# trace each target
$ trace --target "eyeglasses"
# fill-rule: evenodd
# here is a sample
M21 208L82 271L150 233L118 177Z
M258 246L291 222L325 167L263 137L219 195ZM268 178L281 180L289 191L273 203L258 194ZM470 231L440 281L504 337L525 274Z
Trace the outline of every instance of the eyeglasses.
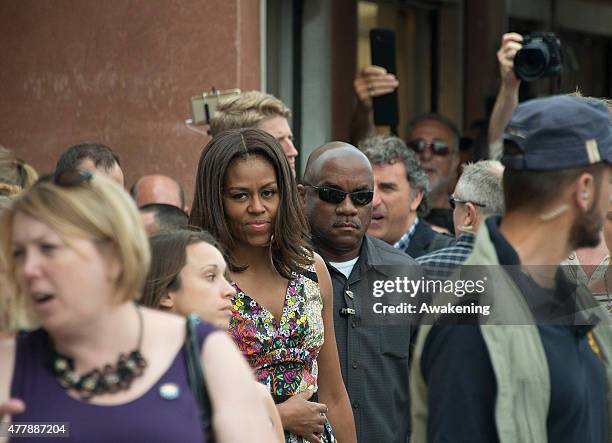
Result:
M442 156L446 156L450 153L450 149L449 145L445 142L441 140L433 140L432 142L428 142L422 138L418 138L407 142L407 146L413 150L417 153L422 153L429 147L434 155Z
M50 182L58 186L65 187L74 187L91 180L93 176L92 172L76 169L70 168L72 169L67 169L58 173L49 174L40 178L37 182Z
M451 207L454 210L457 203L462 204L471 203L476 206L481 207L487 207L485 206L487 205L471 201L459 199L452 196L451 197L450 195L448 200Z
M333 188L327 187L319 187L308 184L303 184L317 190L319 199L322 201L333 204L339 204L343 202L348 194L352 202L357 206L364 206L372 201L374 192L371 190L366 190L347 192Z

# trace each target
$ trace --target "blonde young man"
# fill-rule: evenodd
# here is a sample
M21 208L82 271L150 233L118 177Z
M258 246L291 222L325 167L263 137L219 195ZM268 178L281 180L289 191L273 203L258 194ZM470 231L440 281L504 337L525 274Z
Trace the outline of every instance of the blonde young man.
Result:
M287 156L293 175L296 176L295 165L295 159L299 153L293 142L293 135L288 120L291 116L290 109L274 96L260 91L249 91L220 102L210 123L210 131L212 136L229 129L248 128L257 128L265 131L277 139Z

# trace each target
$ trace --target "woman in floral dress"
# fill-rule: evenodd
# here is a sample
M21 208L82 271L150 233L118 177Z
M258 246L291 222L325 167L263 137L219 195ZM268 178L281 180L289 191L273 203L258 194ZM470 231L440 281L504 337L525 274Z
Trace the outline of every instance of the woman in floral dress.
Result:
M213 234L225 249L231 278L236 288L229 331L254 370L258 380L268 387L276 403L283 424L286 442L356 442L354 422L347 395L341 376L333 326L331 281L323 260L309 248L307 227L298 198L295 181L282 148L273 137L258 129L240 129L220 133L204 148L199 163L190 224L204 229Z

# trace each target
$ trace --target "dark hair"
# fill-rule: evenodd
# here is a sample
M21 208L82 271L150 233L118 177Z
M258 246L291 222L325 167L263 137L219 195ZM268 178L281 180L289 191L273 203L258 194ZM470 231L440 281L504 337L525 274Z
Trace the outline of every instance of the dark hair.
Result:
M161 233L150 238L151 264L146 280L140 304L158 309L162 297L170 291L178 290L181 286L180 275L181 270L185 267L187 260L186 248L190 245L205 242L219 249L218 243L208 232L183 230Z
M271 242L272 259L275 267L284 278L291 278L291 272L299 272L314 261L309 242L309 233L301 205L298 198L296 184L286 156L277 140L262 130L249 128L225 131L218 134L203 149L198 165L194 198L189 221L191 225L207 230L224 246L226 259L230 269L235 272L245 270L247 266L238 264L232 252L236 239L228 227L223 201L225 177L230 164L236 160L245 159L251 156L258 156L270 162L275 171L280 201L274 227L274 236Z
M601 176L606 166L603 162L588 166L557 171L513 170L505 167L503 177L503 186L505 211L509 212L521 209L539 210L549 204L557 198L562 190L584 173L589 173L593 175L598 190ZM514 143L507 140L504 144L504 152L518 149Z
M182 210L174 205L152 203L145 205L138 209L142 212L151 212L155 214L155 217L159 227L159 231L172 231L187 228L189 224L188 222L189 218L187 214Z
M111 169L116 164L121 166L119 159L108 146L98 143L81 143L70 147L61 154L56 165L56 172L60 173L67 169L76 169L81 161L87 159L91 160L95 166L107 170Z
M185 199L183 187L175 180L170 177L167 177L173 180L175 182L179 189L179 196L181 208L185 208ZM137 200L138 192L138 186L142 178L142 177L136 181L131 187L129 192L132 197L135 201ZM147 205L143 205L143 207L145 206Z

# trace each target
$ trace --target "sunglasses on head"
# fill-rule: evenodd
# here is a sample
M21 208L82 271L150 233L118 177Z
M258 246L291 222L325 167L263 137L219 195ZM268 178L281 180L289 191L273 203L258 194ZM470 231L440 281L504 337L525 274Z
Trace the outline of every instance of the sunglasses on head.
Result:
M91 180L93 176L92 172L76 169L70 168L72 169L67 169L58 173L49 174L40 178L37 182L50 182L61 187L74 187Z
M452 209L454 210L456 206L457 202L459 204L473 203L472 204L479 207L487 207L485 206L487 205L474 202L467 200L458 199L451 195L450 197L449 195L449 203Z
M423 153L428 146L434 155L445 156L450 153L450 149L449 145L445 142L441 140L433 140L432 142L428 142L422 138L418 138L407 142L407 146L413 150L417 153Z
M333 188L327 187L319 187L307 184L304 185L317 190L319 199L327 203L336 204L336 205L342 203L348 195L355 206L364 206L372 201L374 192L371 190L364 190L349 192L347 192Z

